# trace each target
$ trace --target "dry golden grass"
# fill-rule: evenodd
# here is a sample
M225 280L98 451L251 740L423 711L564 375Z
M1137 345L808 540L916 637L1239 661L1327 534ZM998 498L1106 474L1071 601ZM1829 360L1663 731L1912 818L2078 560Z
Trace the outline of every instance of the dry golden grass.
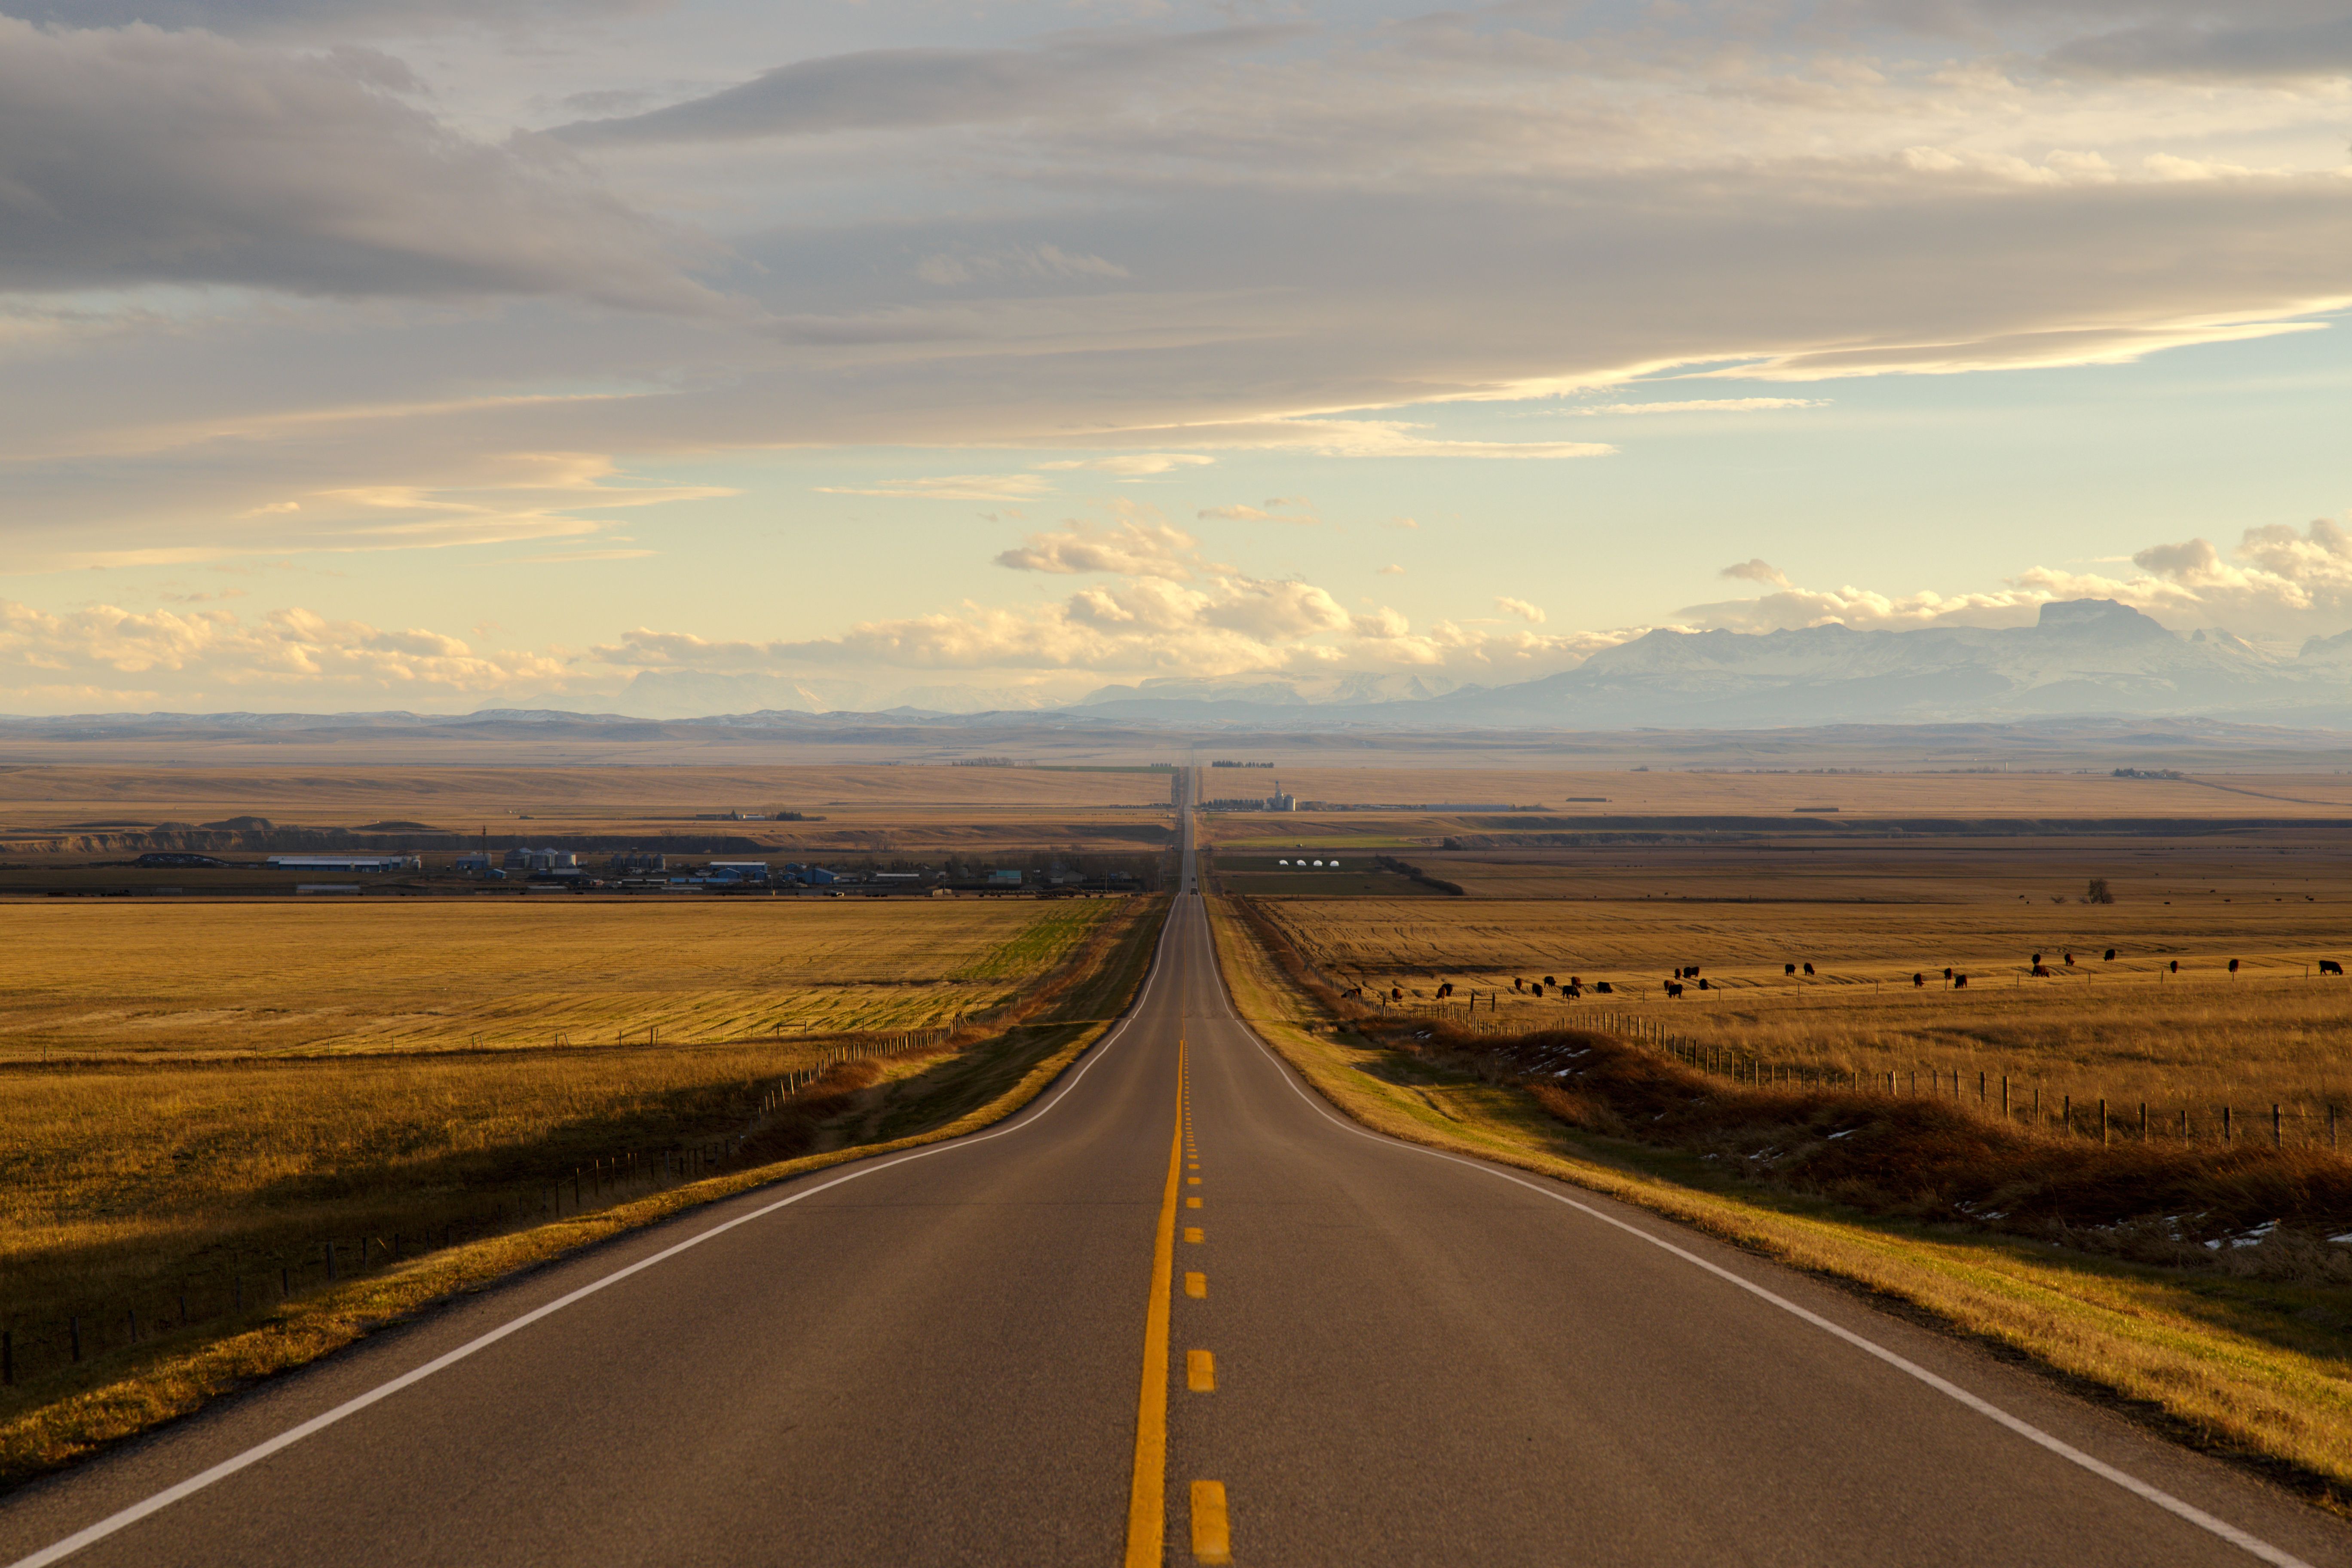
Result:
M1366 1125L1410 1141L1470 1153L1606 1193L1769 1258L1907 1303L1954 1329L2160 1413L2170 1432L2262 1463L2268 1473L2331 1505L2352 1487L2352 1351L2338 1291L2252 1279L2198 1276L2056 1252L2038 1244L1860 1219L1826 1204L1734 1187L1719 1170L1692 1158L1576 1134L1545 1113L1526 1090L1301 1027L1324 1017L1319 1007L1287 981L1238 920L1211 900L1213 924L1238 1005L1267 1038L1330 1102Z
M749 999L800 1000L799 1017L866 1017L869 991L950 996L984 1016L1023 1017L1043 1006L1070 1029L1109 1003L1082 995L1128 948L1156 900L849 904L480 910L458 903L289 910L240 904L204 910L37 908L5 951L12 991L46 977L45 1026L68 1044L93 1030L72 1059L16 1059L0 1077L0 1325L12 1331L18 1369L36 1386L68 1374L74 1319L92 1356L132 1353L132 1315L150 1335L182 1315L219 1323L326 1282L330 1243L341 1271L659 1191L694 1173L679 1153L745 1135L753 1149L808 1147L793 1100L771 1118L762 1110L789 1075L806 1075L845 1048L843 1036L741 1038ZM446 1017L397 1051L372 1048L382 1022L354 1024L358 1008L411 1021L420 1002L540 994L600 1021L566 1047L451 1050ZM184 1017L124 1050L117 1019L91 999L135 979L154 1008ZM264 1012L275 1004L311 1021L259 1055L215 1014ZM611 1045L613 1017L641 1015L702 1025L701 1037L665 1021L661 1045ZM70 925L77 961L26 949L60 942L58 916ZM925 1070L920 1054L894 1060L887 1077ZM318 1010L327 994L346 1000L339 1015Z
M0 904L0 1062L110 1056L262 1056L640 1043L691 1043L804 1033L919 1029L993 1006L1114 906L1111 900L528 900L519 898L311 903L40 902Z
M2164 1126L2210 1132L2220 1108L2285 1107L2296 1128L2325 1137L2325 1105L2352 1101L2352 982L2315 974L2318 959L2352 961L2351 887L2331 856L2282 855L2244 846L2098 845L2076 838L2048 845L1898 851L1885 847L1682 851L1652 847L1529 853L1510 860L1474 854L1412 856L1434 875L1503 896L1398 900L1266 900L1262 905L1300 949L1332 974L1406 990L1408 1002L1427 1001L1442 981L1498 998L1502 1018L1560 1019L1599 1005L1635 1013L1692 1042L1786 1065L1876 1074L1960 1075L1970 1097L1982 1073L1992 1099L2005 1073L2027 1103L2038 1089L2048 1107L2104 1098L2135 1121L2142 1100ZM1618 994L1579 1004L1513 993L1514 980L1610 980ZM1664 981L1696 964L1710 988L1666 1000ZM2119 901L2104 907L2075 901L2092 875L2106 875ZM1945 986L1946 966L1971 977L1965 991ZM1790 963L1814 964L1815 975L1783 973ZM2037 952L2052 974L2030 973Z
M379 1058L138 1073L119 1068L66 1078L0 1140L98 1138L110 1152L71 1152L58 1178L33 1170L53 1208L89 1208L78 1228L28 1211L0 1236L38 1231L49 1243L0 1254L0 1319L16 1333L20 1387L0 1391L0 1489L190 1410L239 1384L308 1361L446 1295L682 1209L810 1168L967 1132L1018 1110L1105 1029L1143 980L1166 901L1134 900L1088 924L1065 922L1065 942L1003 1016L1022 1023L958 1048L834 1065L813 1088L754 1123L736 1163L713 1173L642 1161L598 1192L594 1176L551 1220L538 1205L551 1174L629 1137L655 1143L737 1131L779 1068L808 1058L812 1047L524 1053L437 1061ZM324 1284L320 1236L371 1242L370 1268L352 1279L356 1246L345 1245L341 1282ZM66 1363L59 1314L83 1314L89 1361ZM161 1125L170 1147L137 1151L123 1129ZM126 1305L142 1310L144 1338L128 1343ZM193 1327L172 1321L184 1292L192 1292ZM288 1267L296 1294L279 1300L278 1268ZM404 1227L404 1262L384 1247Z

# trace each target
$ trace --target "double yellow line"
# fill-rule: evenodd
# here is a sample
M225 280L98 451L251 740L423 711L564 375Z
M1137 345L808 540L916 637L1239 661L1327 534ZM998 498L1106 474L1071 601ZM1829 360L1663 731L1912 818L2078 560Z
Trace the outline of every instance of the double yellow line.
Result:
M1171 1373L1170 1343L1176 1220L1187 1138L1190 1105L1186 1047L1180 1038L1177 1107L1167 1175L1155 1238L1124 1562L1125 1568L1163 1568L1166 1528L1167 1406ZM1196 1562L1220 1565L1231 1561L1224 1488L1216 1481L1195 1481L1191 1488L1192 1552ZM1189 1378L1193 1387L1203 1387L1202 1365L1212 1365L1205 1352L1194 1352ZM1205 1288L1192 1289L1201 1276L1187 1275L1188 1294L1205 1295ZM1213 1387L1213 1373L1207 1373L1206 1386ZM1192 1231L1187 1239L1200 1240L1200 1232Z

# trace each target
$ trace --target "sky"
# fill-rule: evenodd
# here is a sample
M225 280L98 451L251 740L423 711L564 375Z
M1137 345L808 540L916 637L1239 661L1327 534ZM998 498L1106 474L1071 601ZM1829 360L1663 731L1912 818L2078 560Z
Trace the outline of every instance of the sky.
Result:
M569 709L669 715L787 708L1037 706L1117 686L1288 683L1309 696L1433 691L1547 676L1646 630L2028 624L2050 599L2116 597L2178 628L2225 626L2282 658L2352 623L2352 16L2337 0L1666 0L1438 7L1413 0L0 0L0 712Z

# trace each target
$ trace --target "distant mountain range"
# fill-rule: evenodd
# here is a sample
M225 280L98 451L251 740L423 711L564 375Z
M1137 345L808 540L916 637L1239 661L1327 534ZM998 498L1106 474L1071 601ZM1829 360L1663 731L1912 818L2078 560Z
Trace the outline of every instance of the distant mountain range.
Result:
M2310 642L2285 658L2223 631L2171 632L2143 613L2108 599L2045 604L2032 627L1859 631L1835 625L1759 634L1659 630L1594 655L1574 669L1525 682L1416 695L1354 691L1318 701L1298 694L1275 695L1265 683L1175 689L1106 687L1079 710L1123 718L1291 726L1317 721L1377 727L1582 730L1750 728L1839 724L1995 722L2071 714L2220 715L2324 728L2352 725L2352 634Z
M2146 615L2111 600L2045 604L2032 627L1859 631L1835 625L1767 633L1653 631L1555 675L1500 687L1454 686L1439 677L1362 674L1316 679L1170 679L1101 688L1070 707L971 707L1003 694L946 687L898 695L931 699L870 712L839 706L849 694L815 681L781 690L769 677L739 689L714 676L709 697L766 696L772 706L692 718L492 709L471 714L103 714L0 720L0 734L59 742L129 738L397 732L624 743L691 735L705 744L798 732L837 743L851 737L1024 727L1033 731L1507 732L1755 731L1834 726L2004 725L2105 716L2137 719L2217 719L2283 729L2352 730L2352 633L2308 642L2290 656L2220 631L2171 632Z

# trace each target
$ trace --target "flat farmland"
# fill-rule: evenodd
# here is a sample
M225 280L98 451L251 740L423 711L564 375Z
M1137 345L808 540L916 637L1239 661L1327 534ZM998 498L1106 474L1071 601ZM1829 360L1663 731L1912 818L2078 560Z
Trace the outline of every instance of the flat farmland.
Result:
M2336 772L2196 774L2179 778L2117 778L2111 772L1963 773L1916 772L1755 773L1665 769L1639 771L1308 766L1295 768L1201 771L1202 798L1266 794L1276 781L1301 802L1404 806L1502 805L1535 807L1547 817L1794 816L1800 808L1834 807L1836 816L2002 817L2352 816L2352 775ZM1298 829L1301 837L1326 831L1357 831L1353 812L1276 817L1216 813L1207 818L1220 841Z
M41 902L0 904L0 1063L66 1058L180 1058L439 1051L727 1040L813 1033L919 1029L997 1005L1117 910L1119 900L642 900L482 899L302 903Z
M894 1114L893 1087L940 1082L949 1100L1020 1059L1024 1041L1062 1039L1105 1005L1095 993L1141 969L1159 900L1143 898L1052 900L773 900L696 904L425 900L337 906L37 904L0 907L0 1321L14 1336L19 1387L0 1391L0 1462L11 1418L114 1368L161 1330L205 1334L252 1323L288 1296L472 1236L501 1234L659 1190L708 1170L734 1139L752 1139L754 1163L850 1137L857 1117ZM911 1035L970 1015L967 1033Z
M148 768L40 765L0 768L0 820L11 826L55 826L87 821L145 824L257 814L345 825L391 818L441 818L452 829L522 814L537 821L689 820L714 812L825 808L1167 807L1171 775L1165 771L888 765L735 767L680 766Z
M2205 1117L2219 1105L2352 1103L2352 981L2317 973L2323 958L2352 964L2352 858L2344 841L2314 834L2283 843L2257 837L2229 843L2127 838L1937 845L1631 846L1503 854L1410 854L1411 863L1465 888L1469 897L1391 899L1261 898L1258 904L1312 960L1336 977L1407 992L1408 1005L1427 1005L1444 981L1495 1000L1504 1024L1569 1023L1600 1006L1634 1012L1691 1041L1791 1065L1899 1073L2009 1075L2064 1093L2153 1103ZM1611 981L1615 996L1578 1002L1513 992L1513 982L1545 978ZM1670 1001L1663 986L1676 969L1696 965L1708 986ZM2084 903L2092 878L2105 879L2115 903ZM1969 976L1965 989L1948 985L1945 968Z
M1102 768L814 765L730 768L688 766L199 768L25 766L0 768L0 852L37 858L160 848L261 850L321 847L291 835L343 834L375 846L426 848L569 842L674 846L682 854L712 845L738 854L758 846L782 852L918 856L1016 850L1127 854L1155 851L1167 841L1173 776L1165 770Z

